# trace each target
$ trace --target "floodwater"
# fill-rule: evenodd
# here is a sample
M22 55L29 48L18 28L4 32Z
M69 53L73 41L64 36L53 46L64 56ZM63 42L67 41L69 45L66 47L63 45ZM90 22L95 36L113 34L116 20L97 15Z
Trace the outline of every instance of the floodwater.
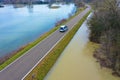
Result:
M61 20L64 19L68 18L69 16L74 14L76 9L74 5L75 4L68 4L70 5L64 4L65 5L59 4L60 8L54 9L49 8L47 4L43 5L40 5L26 6L19 8L14 8L14 6L12 5L5 5L5 7L4 8L0 8L0 57L6 55L19 48L33 41L39 37L44 33L48 31L55 26L56 23Z
M93 56L93 52L98 46L98 45L91 42L90 43L88 37L89 33L88 26L86 23L88 21L85 21L76 34L69 44L63 52L53 67L49 72L47 75L44 80L120 80L120 78L116 77L111 75L111 71L109 69L103 68L101 70L101 68L94 58L93 58L92 54ZM89 18L91 15L90 13Z

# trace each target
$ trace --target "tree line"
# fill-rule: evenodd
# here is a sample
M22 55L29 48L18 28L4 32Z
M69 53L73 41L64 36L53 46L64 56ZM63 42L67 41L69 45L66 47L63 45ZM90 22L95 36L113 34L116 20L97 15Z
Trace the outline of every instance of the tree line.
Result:
M79 2L77 3L82 2L89 2L93 0L0 0L1 3L8 4L27 4L31 2L35 3L33 4L42 3L50 3L59 2L57 1L62 2L67 2L65 3L74 2Z
M100 62L101 67L107 67L113 70L113 73L112 74L119 76L120 76L120 6L119 8L120 2L119 4L118 0L96 0L96 1L94 0L93 6L94 10L94 11L93 15L91 19L88 23L90 27L88 28L91 30L90 37L89 37L91 41L95 42L100 44L100 48L95 51L94 56L95 57L97 58L98 62Z

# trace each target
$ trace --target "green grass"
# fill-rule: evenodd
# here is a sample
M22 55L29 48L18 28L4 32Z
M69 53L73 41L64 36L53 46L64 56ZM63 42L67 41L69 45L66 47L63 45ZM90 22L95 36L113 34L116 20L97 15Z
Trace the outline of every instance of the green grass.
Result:
M17 53L9 59L7 60L2 64L0 64L0 70L4 69L4 68L14 61L22 55L24 54L33 47L37 44L43 40L47 37L58 29L60 25L59 25L55 27L48 32L44 34L36 40L32 42L26 46L23 48L25 49L23 49ZM77 15L86 8L79 8L75 15L70 17L68 20L61 24L61 25L66 23Z
M52 67L60 55L69 43L74 36L75 34L82 24L84 22L91 11L90 11L77 23L79 24L76 24L74 28L69 32L68 33L60 42L56 45L44 59L36 66L33 70L25 79L26 80L43 80L46 75ZM34 78L33 76L34 74ZM35 79L32 79L33 78Z

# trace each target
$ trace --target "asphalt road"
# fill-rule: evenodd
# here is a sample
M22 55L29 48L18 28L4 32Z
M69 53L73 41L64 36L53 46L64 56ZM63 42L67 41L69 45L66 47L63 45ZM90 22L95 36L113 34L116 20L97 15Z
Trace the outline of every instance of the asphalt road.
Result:
M34 67L41 58L42 60L42 57L48 53L48 50L49 52L61 38L67 34L65 33L68 33L71 29L72 28L73 28L75 24L77 24L80 19L91 9L89 8L85 9L84 11L74 18L67 23L66 24L68 27L68 31L64 33L60 33L59 30L56 31L48 37L33 48L30 50L24 55L15 61L4 69L5 70L0 71L0 80L20 80Z

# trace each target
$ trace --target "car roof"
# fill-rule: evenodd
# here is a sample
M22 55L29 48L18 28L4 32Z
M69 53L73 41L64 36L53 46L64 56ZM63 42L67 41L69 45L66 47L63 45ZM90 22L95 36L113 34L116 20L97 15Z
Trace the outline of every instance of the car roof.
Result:
M63 26L59 26L62 28L63 28L67 25L61 25Z

